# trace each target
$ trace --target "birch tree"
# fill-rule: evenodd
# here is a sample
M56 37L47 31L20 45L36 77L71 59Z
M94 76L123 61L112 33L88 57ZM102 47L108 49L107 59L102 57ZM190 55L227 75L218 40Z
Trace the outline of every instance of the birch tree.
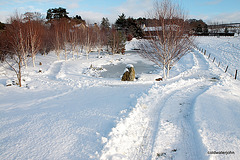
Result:
M36 55L39 51L41 46L43 36L42 35L44 31L43 21L41 18L41 14L36 12L32 13L33 12L28 12L24 14L24 22L27 28L27 37L29 45L29 51L27 52L30 52L32 59L33 66L35 67L35 61Z
M79 30L73 23L71 26L71 28L68 33L69 33L68 39L71 47L72 56L74 57L74 52L77 52L78 54L77 43L78 45Z
M6 28L6 29L2 35L1 34L1 38L4 37L4 42L5 40L4 46L1 46L0 50L9 56L12 60L10 60L6 58L5 61L9 66L16 74L18 81L17 85L18 84L21 88L22 84L22 80L21 82L22 76L22 67L27 64L27 53L29 45L27 38L27 33L26 26L23 22L21 17L17 14L16 15L16 16L10 18L10 23Z
M61 50L63 47L63 41L61 35L61 28L58 21L54 21L52 24L52 31L54 35L53 44L55 52L57 56L58 60L60 60L60 54Z
M84 44L85 52L88 60L89 56L89 55L94 45L95 45L96 37L94 33L94 27L89 24L88 24L85 29L84 32Z
M107 45L107 33L105 29L106 28L101 28L101 26L99 27L100 26L95 26L95 38L96 36L95 45L96 46L98 53L98 57L100 57L100 54L103 49L103 46L106 45Z
M185 21L186 15L183 11L178 4L174 4L171 0L164 0L161 2L155 2L153 11L149 14L151 21L150 27L145 28L145 36L147 39L142 41L140 45L141 51L141 55L147 58L155 63L160 66L163 70L163 78L165 79L169 76L171 67L178 61L179 61L181 57L185 55L191 47L192 42L192 38L189 36L187 28L188 23Z

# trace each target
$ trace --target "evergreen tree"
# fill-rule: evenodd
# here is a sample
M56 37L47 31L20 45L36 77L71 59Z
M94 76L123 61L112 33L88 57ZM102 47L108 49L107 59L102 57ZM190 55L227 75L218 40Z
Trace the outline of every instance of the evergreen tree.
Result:
M195 31L193 32L198 34L200 33L204 33L204 34L208 33L208 28L207 24L200 19L201 20L194 19L190 19L186 21L189 23L190 29L190 30Z
M3 30L5 28L5 24L0 22L0 30Z
M122 16L121 14L117 20L116 19L115 25L117 29L118 30L122 31L125 35L125 36L130 37L128 36L136 37L140 38L143 37L143 32L141 27L141 23L137 23L139 22L135 19L130 17L126 19L126 17L122 12Z
M101 25L101 29L109 29L110 28L110 24L108 18L104 18L103 16L101 23L100 27Z
M126 17L124 13L122 13L122 16L121 14L117 20L116 20L115 24L117 29L120 30L125 31L126 30L127 22Z
M198 33L202 33L203 32L201 24L199 24L196 29L197 34Z
M78 24L83 23L85 24L86 23L85 20L83 20L81 16L77 15L71 19L74 19Z
M203 32L205 35L209 33L208 28L208 26L206 24L203 29Z
M141 27L141 25L138 25L137 20L133 18L130 18L130 16L127 20L126 29L127 27L126 34L128 35L130 34L131 35L138 38L142 38L143 36L143 31Z
M68 15L69 13L65 10L67 9L63 8L59 7L60 8L56 8L48 9L46 19L49 20L56 19L67 18L69 19Z
M224 33L227 34L229 33L228 29L229 28L225 27Z

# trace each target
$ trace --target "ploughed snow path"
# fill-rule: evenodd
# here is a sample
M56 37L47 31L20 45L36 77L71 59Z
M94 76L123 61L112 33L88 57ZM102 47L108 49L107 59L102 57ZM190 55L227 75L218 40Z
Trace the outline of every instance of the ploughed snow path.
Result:
M128 117L119 122L116 127L112 129L109 140L102 151L101 159L134 159L138 160L157 159L186 159L190 160L196 159L227 158L225 154L219 156L207 154L208 151L214 150L214 145L219 147L214 151L235 151L235 155L239 150L239 146L235 145L231 148L226 147L232 140L223 139L219 138L218 141L213 141L209 148L209 143L204 140L214 138L209 135L203 135L200 131L209 129L206 126L202 127L202 122L197 123L196 116L200 121L204 116L198 114L205 114L209 115L207 109L203 109L207 112L201 112L195 105L200 105L201 109L210 107L212 102L206 102L206 105L202 105L201 102L197 102L198 98L210 89L219 84L220 79L225 76L221 70L217 68L214 64L206 60L204 56L197 51L191 52L194 63L191 68L168 80L168 81L157 83L149 90L147 94L138 99L135 107ZM237 144L239 144L239 133L231 138L238 140ZM237 111L239 114L239 98L236 104ZM227 122L234 117L224 117ZM235 124L236 129L232 130L239 131L239 127ZM237 159L237 155L228 158ZM216 108L220 113L224 114L221 109L219 110ZM221 135L226 138L224 135L219 129ZM222 148L217 145L219 142L222 146ZM213 123L210 121L203 123ZM214 97L211 101L215 101ZM235 110L230 114L234 114ZM235 100L238 99L236 95Z

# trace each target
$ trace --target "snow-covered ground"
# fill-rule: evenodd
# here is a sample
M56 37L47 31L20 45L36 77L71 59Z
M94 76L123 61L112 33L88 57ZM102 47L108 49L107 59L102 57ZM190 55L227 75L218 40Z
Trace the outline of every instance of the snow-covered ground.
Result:
M225 71L227 66L228 66L227 73L234 77L236 72L236 70L240 71L240 38L238 37L223 37L219 38L215 37L200 37L196 38L196 44L203 49L207 51L205 56L209 56L210 53L210 58L213 62L214 56L215 58L215 63L218 65ZM240 80L240 76L238 76L238 80ZM220 61L220 65L219 63Z
M15 79L15 74L1 64L0 71L0 159L102 159L145 159L238 159L240 155L240 101L239 80L235 80L221 68L197 50L193 50L179 61L171 70L171 76L168 80L157 82L153 80L160 77L162 71L159 67L131 52L124 55L113 55L103 54L101 58L97 58L97 53L91 53L88 61L84 55L74 58L70 55L67 61L58 61L53 52L46 56L38 56L36 61L37 65L34 69L31 65L23 71L24 87L20 88L16 86L5 87L6 81ZM196 39L199 46L214 54L217 47L221 48L221 44L233 44L224 48L231 47L233 51L239 44L239 39L233 39L228 43L229 39L223 38L210 38L202 37ZM115 68L132 63L136 68L138 79L133 82L120 82L121 73ZM239 53L229 52L231 56L227 57L221 54L217 54L219 60L226 61L231 65L239 68ZM126 48L131 49L134 48L131 42ZM147 65L146 69L140 65ZM114 69L108 69L112 65Z

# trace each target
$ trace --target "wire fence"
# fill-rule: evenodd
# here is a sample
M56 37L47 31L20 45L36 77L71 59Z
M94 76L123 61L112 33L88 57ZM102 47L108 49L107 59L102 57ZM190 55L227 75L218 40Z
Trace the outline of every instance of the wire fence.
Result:
M237 69L233 70L235 71L234 73L230 72L229 67L229 65L224 64L220 61L217 60L216 57L212 56L211 53L207 54L207 51L204 49L200 48L196 46L195 48L201 53L205 56L210 60L213 60L211 61L217 65L217 66L225 71L225 73L228 73L237 80L238 76L237 78L238 74L238 70Z

